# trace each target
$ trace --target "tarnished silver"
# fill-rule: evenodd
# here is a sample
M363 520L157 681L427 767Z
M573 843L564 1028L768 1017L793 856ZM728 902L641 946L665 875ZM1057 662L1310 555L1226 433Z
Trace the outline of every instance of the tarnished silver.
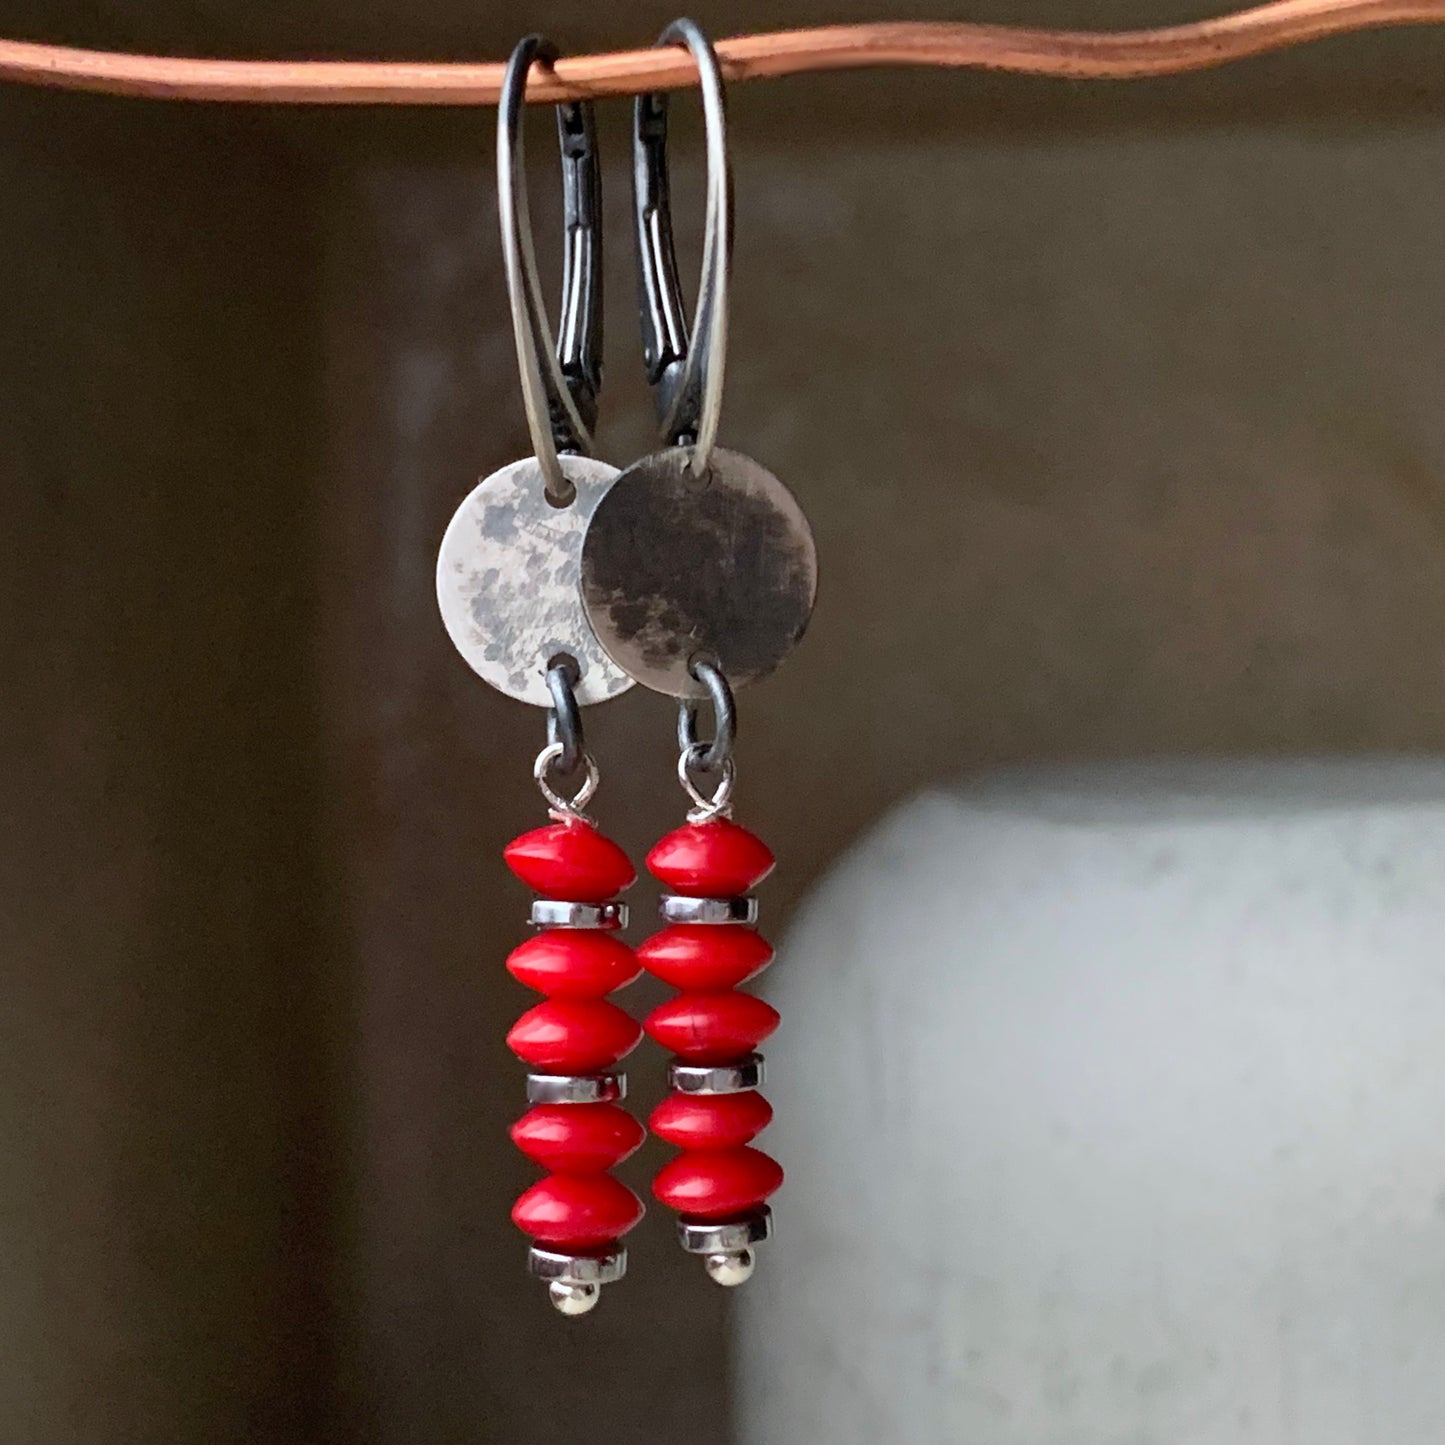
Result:
M698 732L699 699L679 698L677 727L679 748L684 754L696 747L696 767L701 772L713 772L722 767L732 758L737 729L737 716L734 696L723 672L710 658L697 658L690 663L689 672L707 691L712 705L714 734L711 740L702 739Z
M644 357L649 381L654 390L662 438L668 445L688 440L693 444L690 464L700 476L708 470L719 423L726 357L732 214L731 179L726 134L726 110L722 71L713 48L695 21L683 18L668 24L656 44L686 44L698 69L705 122L707 170L703 255L690 338L682 310L671 219L666 151L668 98L663 92L640 95L635 103L633 141L634 219L638 256Z
M535 457L514 462L485 478L462 503L446 530L437 562L437 597L448 635L470 667L489 684L511 697L541 708L553 705L546 678L548 666L561 654L577 662L576 700L585 707L617 696L632 687L632 678L605 652L589 621L579 593L581 556L588 523L619 473L605 462L564 454L559 463L576 488L575 501L561 509L546 501L542 471Z
M694 742L684 749L678 758L677 775L680 783L694 804L687 814L687 821L695 824L730 815L732 810L731 798L735 787L736 775L734 760L730 757L723 758L719 770L721 775L711 795L704 794L694 781L692 774L694 768L700 769L707 745L701 742Z
M565 756L566 746L561 742L552 742L543 748L534 762L534 778L554 818L559 821L570 819L586 820L585 807L596 792L600 782L600 772L593 756L584 751L581 758L586 771L582 781L572 798L566 797L554 788L549 780L549 773L554 764L560 763Z
M611 1073L589 1075L557 1075L528 1073L526 1081L526 1096L529 1104L582 1104L615 1102L627 1097L627 1082L625 1074Z
M600 1255L581 1255L560 1252L533 1245L528 1254L528 1270L534 1277L548 1281L559 1280L570 1283L603 1285L621 1280L627 1272L627 1253L624 1248Z
M683 1251L693 1254L735 1253L767 1240L772 1236L772 1213L766 1205L740 1219L723 1222L682 1219L677 1220L677 1236Z
M571 777L583 763L586 755L585 731L574 687L579 675L576 660L567 655L561 655L547 668L545 676L552 702L547 714L547 744L560 744L562 751L554 770L564 777Z
M662 895L659 899L659 917L669 924L737 924L754 925L758 919L758 903L755 897L715 898L700 898L681 895Z
M554 929L592 929L615 931L626 928L629 920L629 906L621 901L596 904L536 898L531 905L530 922L534 927Z
M760 464L739 453L715 447L705 476L690 473L688 449L672 448L648 455L628 467L594 507L581 552L581 594L597 642L617 666L646 687L674 697L706 697L709 689L690 670L699 655L713 659L735 689L773 672L801 639L812 613L817 589L817 549L805 515L788 489Z
M498 107L497 146L498 211L504 264L526 418L545 492L555 506L570 504L575 481L560 463L559 449L588 453L594 448L589 424L595 420L596 393L600 386L601 278L600 187L591 106L584 102L570 102L557 107L563 157L565 226L563 310L564 359L558 359L542 293L530 220L523 147L523 121L528 74L535 60L551 65L558 57L557 47L535 33L518 42L505 70Z
M668 1071L669 1088L679 1093L711 1095L739 1093L758 1089L765 1081L765 1064L761 1054L752 1054L743 1060L725 1065L690 1064L677 1059L670 1060Z

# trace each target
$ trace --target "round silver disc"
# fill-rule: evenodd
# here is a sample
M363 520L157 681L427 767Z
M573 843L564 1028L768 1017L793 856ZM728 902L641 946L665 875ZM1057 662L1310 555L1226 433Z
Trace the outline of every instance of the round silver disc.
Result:
M816 550L809 525L796 500L777 478L748 456L714 448L706 475L697 478L688 470L691 448L672 448L648 455L626 469L593 512L582 554L582 595L594 632L612 659L646 688L677 697L704 697L707 691L690 675L689 664L701 655L714 659L734 688L772 672L802 637L812 612L817 584Z
M565 454L560 459L563 472L576 488L576 499L565 508L553 507L546 499L544 478L534 457L512 463L484 479L461 504L444 534L437 565L437 595L443 621L454 645L477 675L505 694L540 708L552 705L544 674L550 660L562 653L575 659L581 677L574 690L580 705L594 704L617 696L632 686L632 679L603 650L589 622L579 592L580 558L589 521L619 474L616 468L591 458Z

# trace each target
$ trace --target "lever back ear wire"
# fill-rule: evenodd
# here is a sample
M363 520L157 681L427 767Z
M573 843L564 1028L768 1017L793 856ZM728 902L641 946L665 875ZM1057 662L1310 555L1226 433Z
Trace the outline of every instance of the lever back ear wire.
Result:
M602 313L601 194L592 106L585 102L567 102L556 107L563 162L565 243L559 345L555 345L543 298L531 226L524 162L523 115L528 75L533 63L552 64L560 53L551 42L536 34L525 37L512 52L504 77L498 115L497 150L499 217L504 263L527 424L550 502L559 507L571 504L576 489L563 472L557 453L591 454L601 380Z
M684 18L672 22L661 34L656 45L683 44L698 67L706 127L707 173L703 260L691 329L684 317L671 220L667 157L668 97L664 92L643 93L635 102L633 139L634 223L637 244L639 303L645 362L664 444L692 446L691 471L705 475L719 427L727 347L728 301L732 231L732 192L726 128L726 107L721 68L712 45L694 21Z
M592 515L583 548L580 589L600 644L615 663L646 687L676 697L707 697L709 689L692 668L698 657L710 659L735 689L770 673L802 638L816 593L816 552L810 529L797 501L778 478L749 457L717 445L727 349L732 219L732 194L722 73L712 46L694 21L679 18L664 29L657 44L687 46L700 76L706 130L707 198L702 268L695 311L689 327L680 300L670 208L667 148L668 101L661 93L640 96L633 112L634 223L638 254L639 308L647 377L653 390L664 446L629 465Z
M448 527L438 560L437 589L440 609L450 637L472 669L495 688L537 707L553 705L546 674L554 658L570 657L576 665L572 684L578 705L592 705L618 695L633 683L601 648L583 608L577 584L584 534L593 511L618 476L618 470L590 455L602 376L602 269L601 184L592 108L585 100L556 107L562 157L565 236L561 311L555 346L537 270L525 175L523 112L530 66L552 62L558 49L542 36L530 34L517 45L505 70L497 130L498 216L525 416L535 454L492 472L464 501ZM562 772L575 773L577 760L568 752Z

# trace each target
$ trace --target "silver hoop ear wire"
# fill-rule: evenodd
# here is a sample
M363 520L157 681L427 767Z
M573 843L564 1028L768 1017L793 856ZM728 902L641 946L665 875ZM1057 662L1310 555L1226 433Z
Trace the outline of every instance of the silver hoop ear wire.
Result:
M557 506L567 506L575 496L575 488L562 471L558 455L560 438L567 448L591 455L594 441L572 390L579 380L566 376L558 360L542 294L530 220L524 162L522 118L529 70L535 61L551 64L558 56L557 48L539 34L524 37L514 49L505 71L498 111L497 148L498 209L505 271L527 426L544 480L547 499ZM574 248L570 234L565 254L564 298L580 294L593 314L585 319L583 335L600 324L600 274L595 274L595 253L588 247ZM581 265L589 272L579 284L574 272ZM580 106L559 107L559 114ZM569 185L568 201L576 199Z
M693 444L690 471L706 474L719 426L726 358L732 215L731 182L723 75L714 49L695 21L680 17L663 30L656 45L683 44L689 49L699 72L706 131L707 181L703 259L690 340L682 315L670 214L666 156L667 98L662 92L639 96L635 109L634 136L635 223L637 234L644 349L665 443L673 445Z

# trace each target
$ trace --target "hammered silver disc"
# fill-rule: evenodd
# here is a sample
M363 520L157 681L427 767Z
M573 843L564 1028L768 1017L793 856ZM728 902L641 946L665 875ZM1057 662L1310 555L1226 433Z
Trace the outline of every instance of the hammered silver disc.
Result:
M582 595L594 632L614 662L649 689L678 697L703 697L707 691L690 675L690 663L702 655L714 659L734 689L773 671L802 637L812 612L817 584L816 550L808 522L792 494L767 469L740 453L714 448L707 474L699 479L689 472L690 448L672 448L648 455L625 470L594 510L582 554Z
M589 622L579 592L580 556L589 521L619 474L616 468L591 458L565 454L560 459L563 472L576 488L576 500L560 509L546 501L544 477L534 457L513 463L483 479L460 506L444 534L437 565L437 600L449 636L470 667L489 684L512 697L542 708L552 704L544 676L550 659L566 653L578 663L577 702L586 706L624 693L634 681L604 652Z

